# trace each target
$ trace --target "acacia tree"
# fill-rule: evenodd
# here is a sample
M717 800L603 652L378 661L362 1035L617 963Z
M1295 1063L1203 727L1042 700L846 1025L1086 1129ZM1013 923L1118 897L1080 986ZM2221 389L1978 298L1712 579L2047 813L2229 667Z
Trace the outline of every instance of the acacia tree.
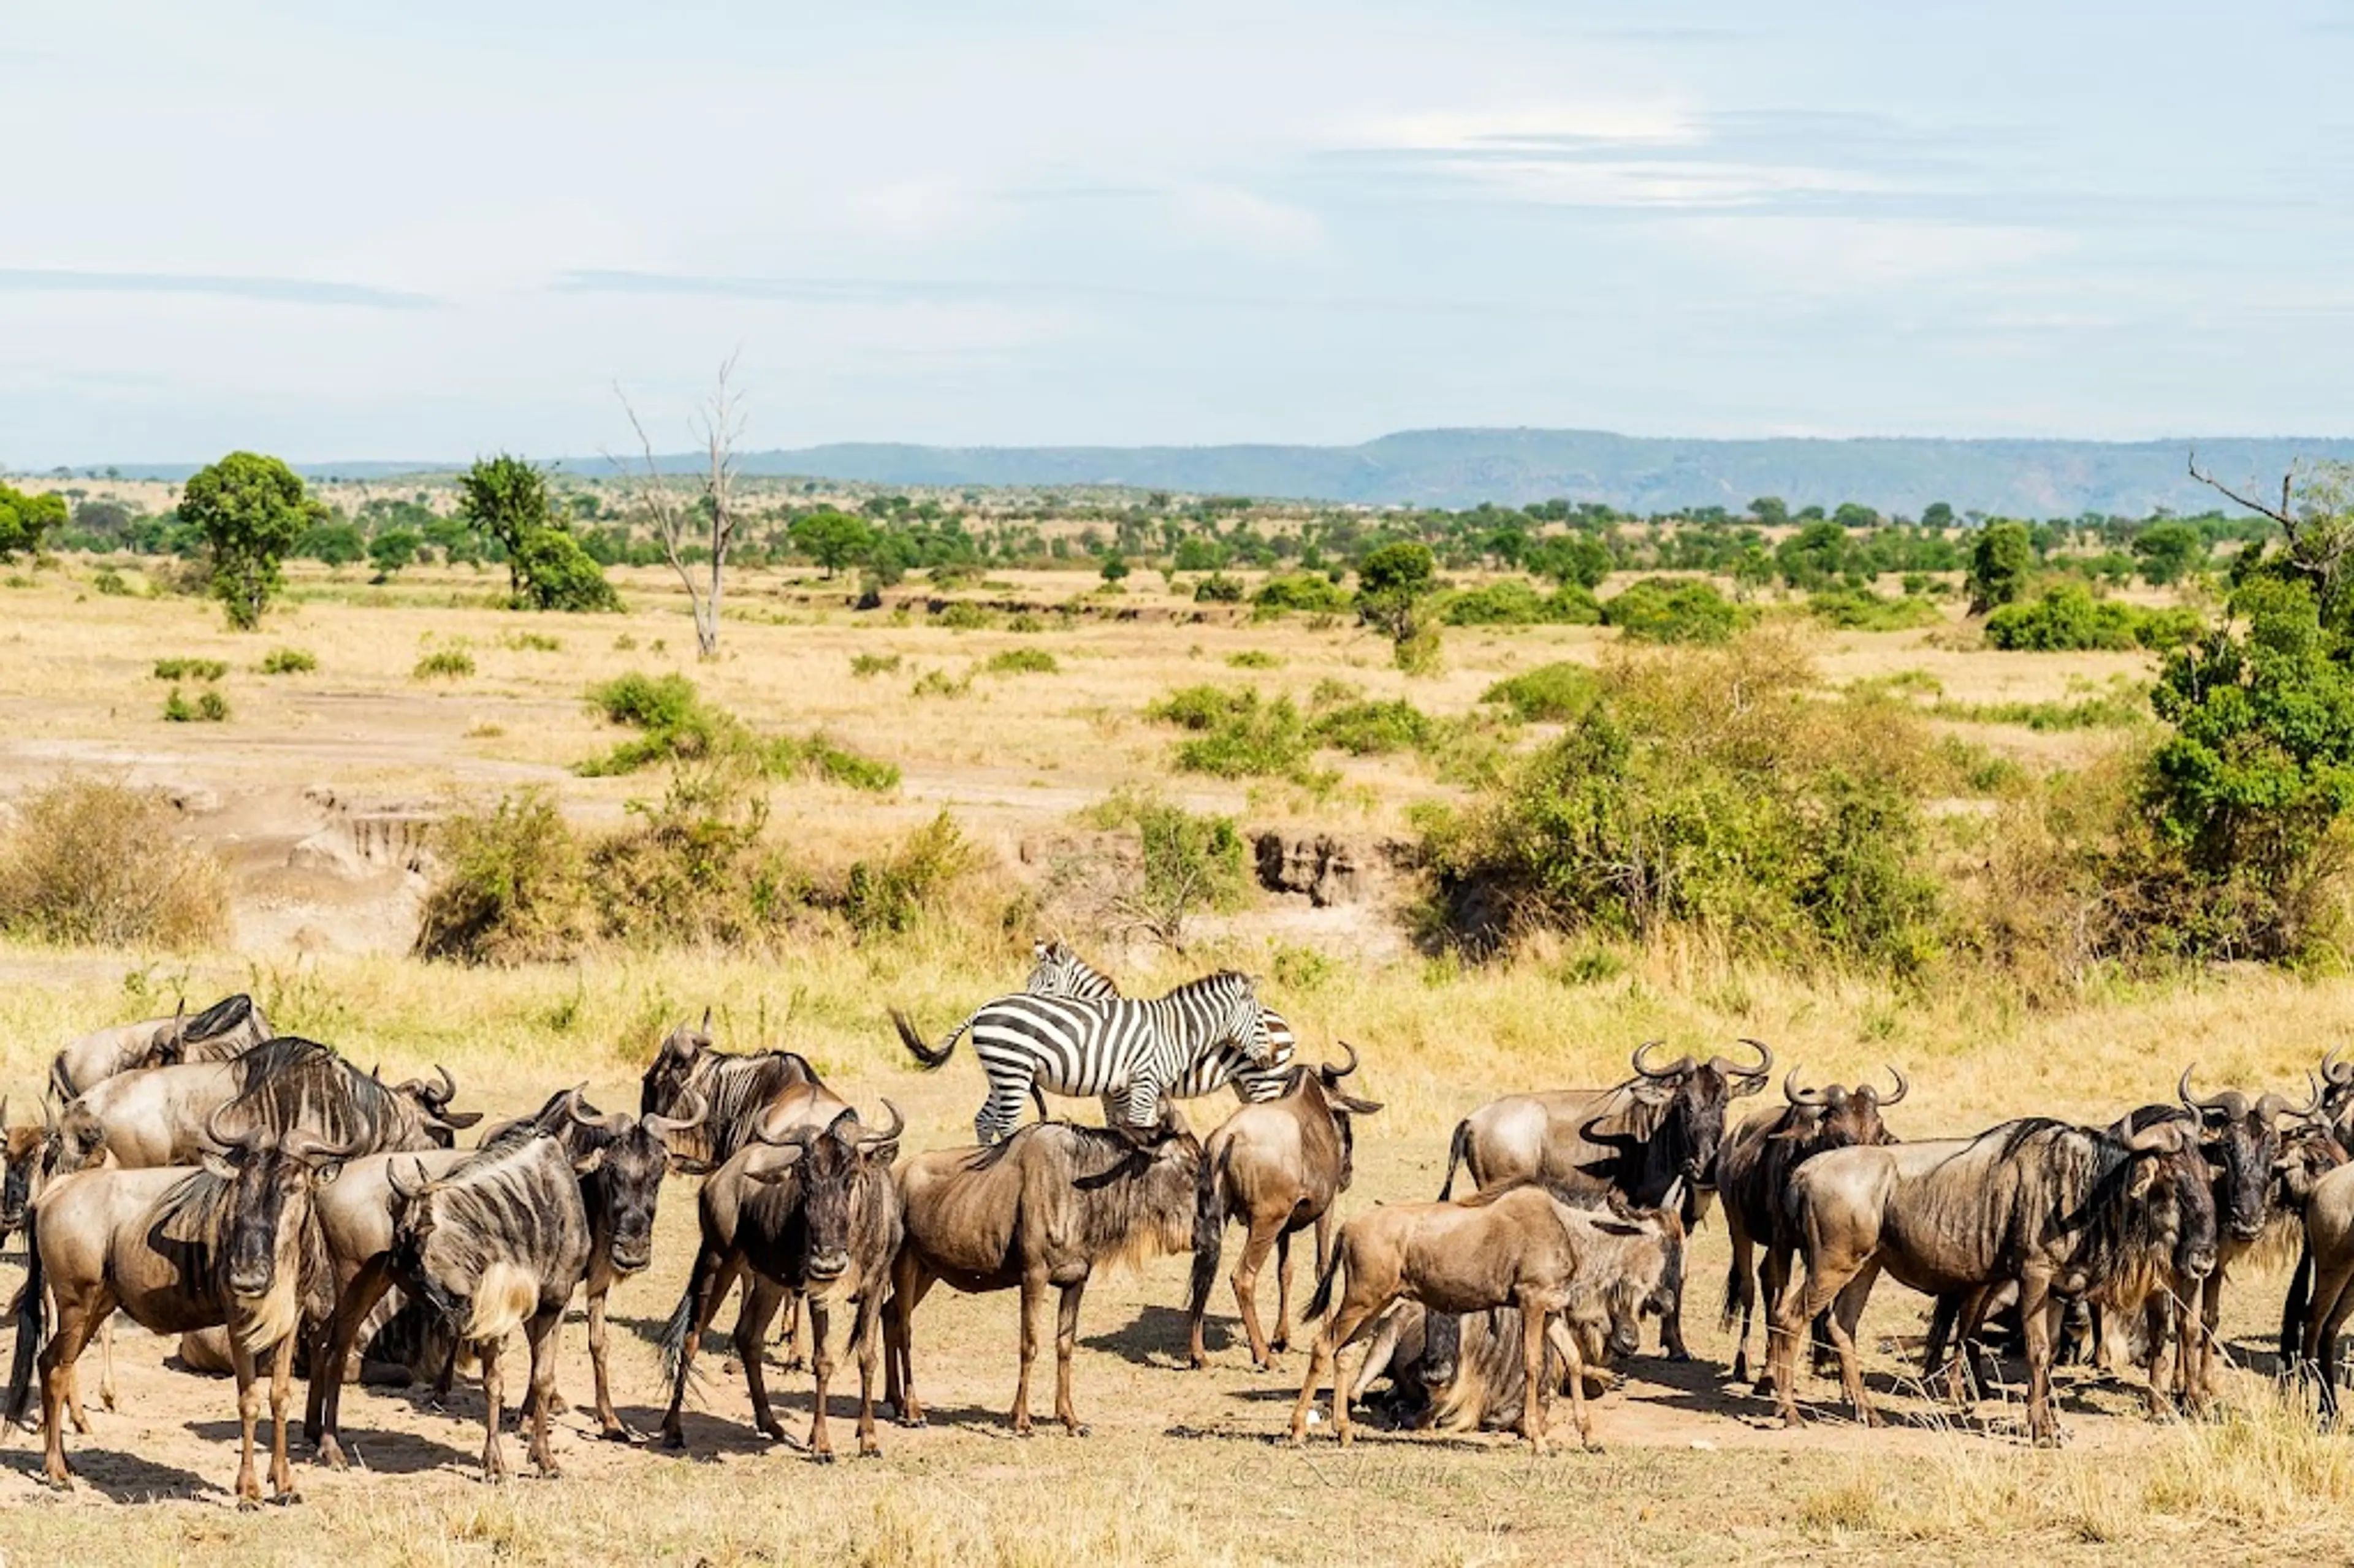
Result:
M198 471L186 482L176 513L179 521L200 530L212 550L211 592L222 601L232 628L252 630L282 583L280 564L311 526L327 517L327 508L306 493L302 480L278 458L238 450Z
M744 429L739 395L732 385L737 358L732 355L719 366L715 392L693 417L706 463L690 500L664 482L642 422L625 395L616 389L641 446L643 472L632 482L637 501L652 519L665 556L688 592L700 658L710 659L717 655L726 564L742 518L734 506L733 490L737 472L734 448ZM707 559L697 564L687 559L690 546L707 549ZM695 567L705 568L699 580Z
M0 561L10 560L18 550L37 554L43 537L49 530L64 526L69 517L66 499L51 492L29 495L0 482Z
M619 599L597 565L555 514L542 471L525 459L504 454L476 462L459 481L459 518L503 547L511 575L511 602L517 608L575 611L619 609Z

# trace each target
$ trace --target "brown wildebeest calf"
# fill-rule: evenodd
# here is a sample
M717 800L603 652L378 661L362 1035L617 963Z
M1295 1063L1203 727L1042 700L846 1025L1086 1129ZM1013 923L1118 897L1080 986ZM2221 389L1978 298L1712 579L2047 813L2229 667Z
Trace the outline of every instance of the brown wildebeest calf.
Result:
M1683 1234L1674 1187L1659 1210L1598 1213L1575 1207L1541 1184L1524 1183L1491 1190L1458 1202L1391 1205L1357 1217L1341 1227L1334 1258L1309 1305L1310 1314L1325 1316L1293 1414L1289 1439L1303 1444L1313 1399L1328 1371L1333 1375L1335 1435L1345 1446L1351 1439L1346 1378L1340 1355L1369 1331L1387 1307L1403 1297L1421 1303L1431 1312L1462 1314L1516 1305L1522 1315L1523 1385L1536 1393L1522 1403L1522 1431L1540 1455L1546 1451L1544 1355L1549 1342L1565 1363L1581 1441L1593 1444L1583 1386L1584 1351L1562 1320L1585 1293L1615 1291L1670 1312L1681 1291ZM1345 1281L1339 1306L1331 1306L1336 1277Z
M1350 1056L1345 1066L1293 1067L1288 1089L1278 1099L1242 1107L1213 1133L1204 1146L1194 1213L1194 1260L1188 1303L1191 1365L1206 1365L1203 1325L1228 1221L1241 1220L1248 1234L1232 1283L1257 1371L1269 1370L1272 1351L1288 1348L1289 1239L1300 1229L1315 1226L1316 1265L1320 1277L1330 1257L1333 1202L1352 1181L1352 1115L1373 1115L1381 1105L1343 1093L1340 1085L1359 1065L1356 1051L1342 1042ZM1271 1249L1276 1257L1279 1298L1273 1341L1262 1331L1255 1285Z

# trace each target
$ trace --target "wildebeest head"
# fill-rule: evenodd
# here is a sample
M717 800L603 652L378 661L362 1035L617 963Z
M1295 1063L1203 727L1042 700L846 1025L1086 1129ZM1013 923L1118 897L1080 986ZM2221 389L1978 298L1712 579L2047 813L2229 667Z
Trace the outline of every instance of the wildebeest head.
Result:
M813 1286L822 1286L841 1277L851 1266L855 1187L862 1174L886 1181L905 1119L888 1100L883 1101L892 1121L887 1128L869 1131L852 1109L845 1108L822 1128L803 1125L776 1136L756 1128L755 1138L778 1149L778 1159L751 1171L755 1180L771 1184L790 1180L797 1187L802 1219L804 1277Z
M1604 1234L1655 1245L1628 1249L1622 1255L1622 1266L1602 1291L1598 1304L1606 1320L1606 1347L1613 1357L1631 1357L1639 1351L1642 1319L1652 1316L1668 1317L1677 1312L1682 1286L1685 1231L1681 1217L1686 1185L1679 1179L1669 1190L1659 1208L1633 1209L1614 1193L1594 1222Z
M455 1134L482 1121L483 1112L455 1111L450 1108L457 1091L457 1083L447 1068L437 1064L434 1070L439 1083L420 1078L385 1086L387 1094L409 1100L415 1107L422 1128L437 1148L447 1149L455 1147Z
M54 1171L60 1146L54 1112L44 1103L42 1124L16 1127L6 1126L7 1097L0 1096L0 1136L5 1136L5 1172L0 1172L0 1244L23 1224L26 1207L48 1176Z
M2203 1099L2191 1092L2192 1067L2185 1067L2178 1085L2178 1099L2197 1118L2201 1143L2217 1170L2219 1220L2233 1240L2243 1243L2257 1239L2270 1217L2272 1194L2281 1154L2280 1118L2299 1118L2319 1108L2321 1096L2318 1084L2306 1106L2298 1107L2276 1093L2268 1093L2253 1101L2234 1088Z
M225 1265L225 1281L233 1296L253 1301L270 1294L283 1270L297 1269L313 1190L334 1180L344 1160L365 1146L363 1141L332 1146L299 1128L274 1139L266 1128L253 1127L233 1134L222 1126L223 1106L208 1117L206 1130L211 1148L202 1156L206 1171L228 1184L226 1227L219 1240Z
M69 1101L56 1118L54 1159L55 1173L61 1175L83 1170L99 1161L105 1152L104 1126L82 1097Z
M1348 1057L1345 1066L1325 1063L1313 1067L1300 1066L1292 1069L1292 1083L1317 1095L1331 1118L1338 1137L1341 1159L1338 1185L1341 1191L1349 1189L1353 1178L1353 1142L1352 1116L1377 1114L1384 1105L1349 1094L1342 1086L1343 1080L1355 1072L1361 1063L1356 1049L1345 1040L1340 1042Z
M2274 1168L2276 1202L2287 1210L2303 1213L2316 1182L2323 1175L2347 1162L2349 1156L2325 1107L2290 1120L2282 1129L2281 1153Z
M700 1025L681 1022L664 1038L652 1063L647 1068L642 1079L641 1115L676 1115L706 1053L711 1052L715 1039L711 1033L712 1010L706 1006Z
M2177 1276L2197 1281L2213 1271L2218 1258L2219 1213L2212 1174L2194 1125L2185 1120L2163 1120L2109 1137L2121 1139L2125 1159L2115 1179L2123 1182L2123 1196L2133 1212L2119 1233L2129 1245L2165 1251Z
M1663 1066L1653 1065L1649 1059L1656 1041L1638 1047L1630 1061L1638 1078L1630 1086L1632 1097L1654 1118L1649 1136L1601 1128L1598 1119L1580 1130L1592 1142L1617 1148L1634 1169L1632 1179L1616 1184L1647 1199L1681 1178L1687 1209L1696 1201L1697 1190L1712 1184L1728 1106L1733 1099L1761 1091L1768 1080L1774 1057L1770 1048L1756 1041L1742 1041L1760 1054L1755 1066L1744 1066L1719 1054L1702 1064L1687 1054Z
M1797 1070L1794 1067L1786 1076L1783 1087L1786 1099L1796 1113L1783 1129L1772 1135L1778 1139L1801 1144L1808 1154L1845 1147L1872 1147L1891 1141L1880 1114L1883 1107L1900 1103L1909 1092L1909 1082L1893 1063L1888 1068L1896 1086L1884 1097L1874 1085L1861 1083L1850 1088L1834 1083L1814 1090L1797 1087Z
M593 1152L601 1156L599 1165L583 1179L583 1194L591 1228L606 1237L612 1265L622 1275L638 1273L651 1263L653 1229L663 1181L669 1167L668 1137L698 1126L707 1107L703 1097L690 1089L684 1117L632 1116L626 1112L597 1113L575 1088L561 1097L560 1106L570 1129L567 1150L577 1157Z

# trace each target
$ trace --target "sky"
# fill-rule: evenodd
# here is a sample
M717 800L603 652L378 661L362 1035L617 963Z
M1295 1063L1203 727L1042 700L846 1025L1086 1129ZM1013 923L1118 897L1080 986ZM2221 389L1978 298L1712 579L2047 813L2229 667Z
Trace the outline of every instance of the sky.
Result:
M689 445L691 410L732 354L751 448L893 440L964 445L1358 441L1393 429L1479 425L1594 428L1658 436L2354 434L2346 367L2354 361L2354 0L1806 3L1235 0L611 4L605 0L5 0L0 12L0 468L204 460L242 447L312 462L627 450L626 394L663 449Z

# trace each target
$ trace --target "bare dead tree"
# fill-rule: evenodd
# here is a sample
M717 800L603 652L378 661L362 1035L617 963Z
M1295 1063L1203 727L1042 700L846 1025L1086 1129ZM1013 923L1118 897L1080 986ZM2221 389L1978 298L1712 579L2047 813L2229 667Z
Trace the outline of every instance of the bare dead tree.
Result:
M2314 476L2308 472L2307 514L2301 518L2292 510L2296 471L2283 473L2277 506L2254 499L2223 483L2198 465L2194 450L2188 456L2189 477L2280 526L2287 544L2287 558L2296 570L2309 577L2317 595L2326 600L2343 579L2349 556L2354 556L2354 528L2348 527L2342 506L2327 503L2343 499L2327 481L2333 465L2321 465L2325 475L2323 504L2313 504Z
M625 393L615 387L641 447L643 474L632 477L636 501L652 519L667 559L688 592L700 658L715 658L718 650L726 564L742 518L733 503L737 469L735 448L744 428L740 394L733 382L737 356L732 354L718 368L715 391L692 418L707 462L694 491L684 494L663 481L649 434ZM708 545L708 557L702 578L685 553L690 545Z

